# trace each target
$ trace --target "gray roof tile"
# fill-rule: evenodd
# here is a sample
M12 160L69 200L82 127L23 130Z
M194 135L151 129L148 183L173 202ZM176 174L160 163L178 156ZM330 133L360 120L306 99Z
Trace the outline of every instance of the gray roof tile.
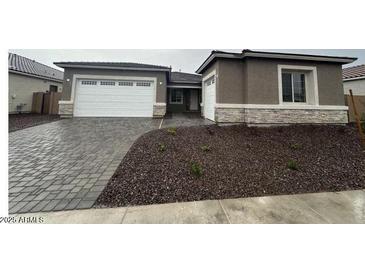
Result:
M8 55L8 71L20 72L34 76L36 76L48 78L58 80L58 81L63 80L63 72L40 63L22 56L16 54L10 53Z
M185 73L181 72L171 72L171 77L170 81L172 82L191 83L201 83L202 79L202 76L198 74Z
M365 77L365 64L362 64L364 65L360 65L346 68L343 69L343 79L349 79L361 77Z

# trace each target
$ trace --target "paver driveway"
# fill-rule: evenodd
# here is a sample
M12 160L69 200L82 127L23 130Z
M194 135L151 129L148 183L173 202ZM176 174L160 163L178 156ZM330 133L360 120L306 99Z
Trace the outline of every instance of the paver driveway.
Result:
M178 115L161 123L161 119L141 118L76 118L62 120L9 133L9 213L18 213L91 208L134 141L142 134L159 127L204 125L213 123L203 119L190 119L186 116Z
M16 213L91 208L126 153L137 137L146 132L158 128L160 124L161 119L139 118L76 118L63 120L9 133L9 213Z

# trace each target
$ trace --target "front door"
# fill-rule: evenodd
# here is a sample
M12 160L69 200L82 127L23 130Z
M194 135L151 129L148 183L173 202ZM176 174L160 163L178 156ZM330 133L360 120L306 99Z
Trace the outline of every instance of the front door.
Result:
M190 93L190 111L198 111L199 109L199 108L198 101L199 103L198 96L198 91L196 90L191 90Z

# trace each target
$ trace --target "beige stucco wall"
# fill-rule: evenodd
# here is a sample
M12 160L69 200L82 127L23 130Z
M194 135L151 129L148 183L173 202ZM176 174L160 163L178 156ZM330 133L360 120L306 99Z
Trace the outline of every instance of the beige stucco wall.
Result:
M27 104L23 107L22 111L26 112L30 112L32 107L32 100L34 92L44 92L49 91L50 85L54 85L58 86L58 91L62 93L62 83L38 78L30 77L13 73L9 73L8 92L8 101L9 113L16 113L16 106L19 104ZM15 99L11 99L13 95L16 95Z
M338 105L342 106L345 104L343 95L342 72L341 64L319 62L299 61L281 60L257 58L247 58L243 60L223 59L217 60L215 65L218 77L217 82L217 103L226 104L279 104L278 65L288 65L313 66L317 67L319 100L319 105ZM204 78L212 69L212 66L202 74Z
M357 96L365 96L365 79L358 79L360 80L346 81L343 84L344 88L344 92L347 96L349 94L349 90L352 89L353 94Z
M73 75L77 74L80 75L92 75L115 76L121 76L152 77L157 78L156 103L166 103L166 91L167 79L166 72L154 72L134 71L118 70L96 69L84 69L70 68L66 68L64 72L64 87L62 100L67 101L71 99L72 83L73 79ZM71 81L67 81L68 78Z
M354 110L352 102L349 95L349 91L351 88L354 96L354 100L356 107L357 111L361 118L365 117L365 79L361 79L359 80L347 81L343 83L344 87L344 92L346 100L346 103L349 107L349 118L351 122L355 122Z

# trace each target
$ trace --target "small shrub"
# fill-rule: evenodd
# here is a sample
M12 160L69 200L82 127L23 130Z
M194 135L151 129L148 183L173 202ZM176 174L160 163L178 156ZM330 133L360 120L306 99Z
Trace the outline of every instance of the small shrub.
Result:
M163 152L166 151L166 145L162 144L159 144L158 150L159 152Z
M294 144L290 145L290 148L294 150L300 149L301 147L301 145L299 144Z
M196 162L192 162L191 165L191 171L193 175L197 177L201 177L203 173L203 170L200 164Z
M167 131L168 133L175 136L177 132L177 130L174 126L173 128L169 128Z
M201 149L205 152L209 152L211 150L210 146L206 145L202 145L204 146L201 146Z
M290 161L287 163L287 168L288 168L292 170L298 170L298 166L296 161L292 160L288 160Z

